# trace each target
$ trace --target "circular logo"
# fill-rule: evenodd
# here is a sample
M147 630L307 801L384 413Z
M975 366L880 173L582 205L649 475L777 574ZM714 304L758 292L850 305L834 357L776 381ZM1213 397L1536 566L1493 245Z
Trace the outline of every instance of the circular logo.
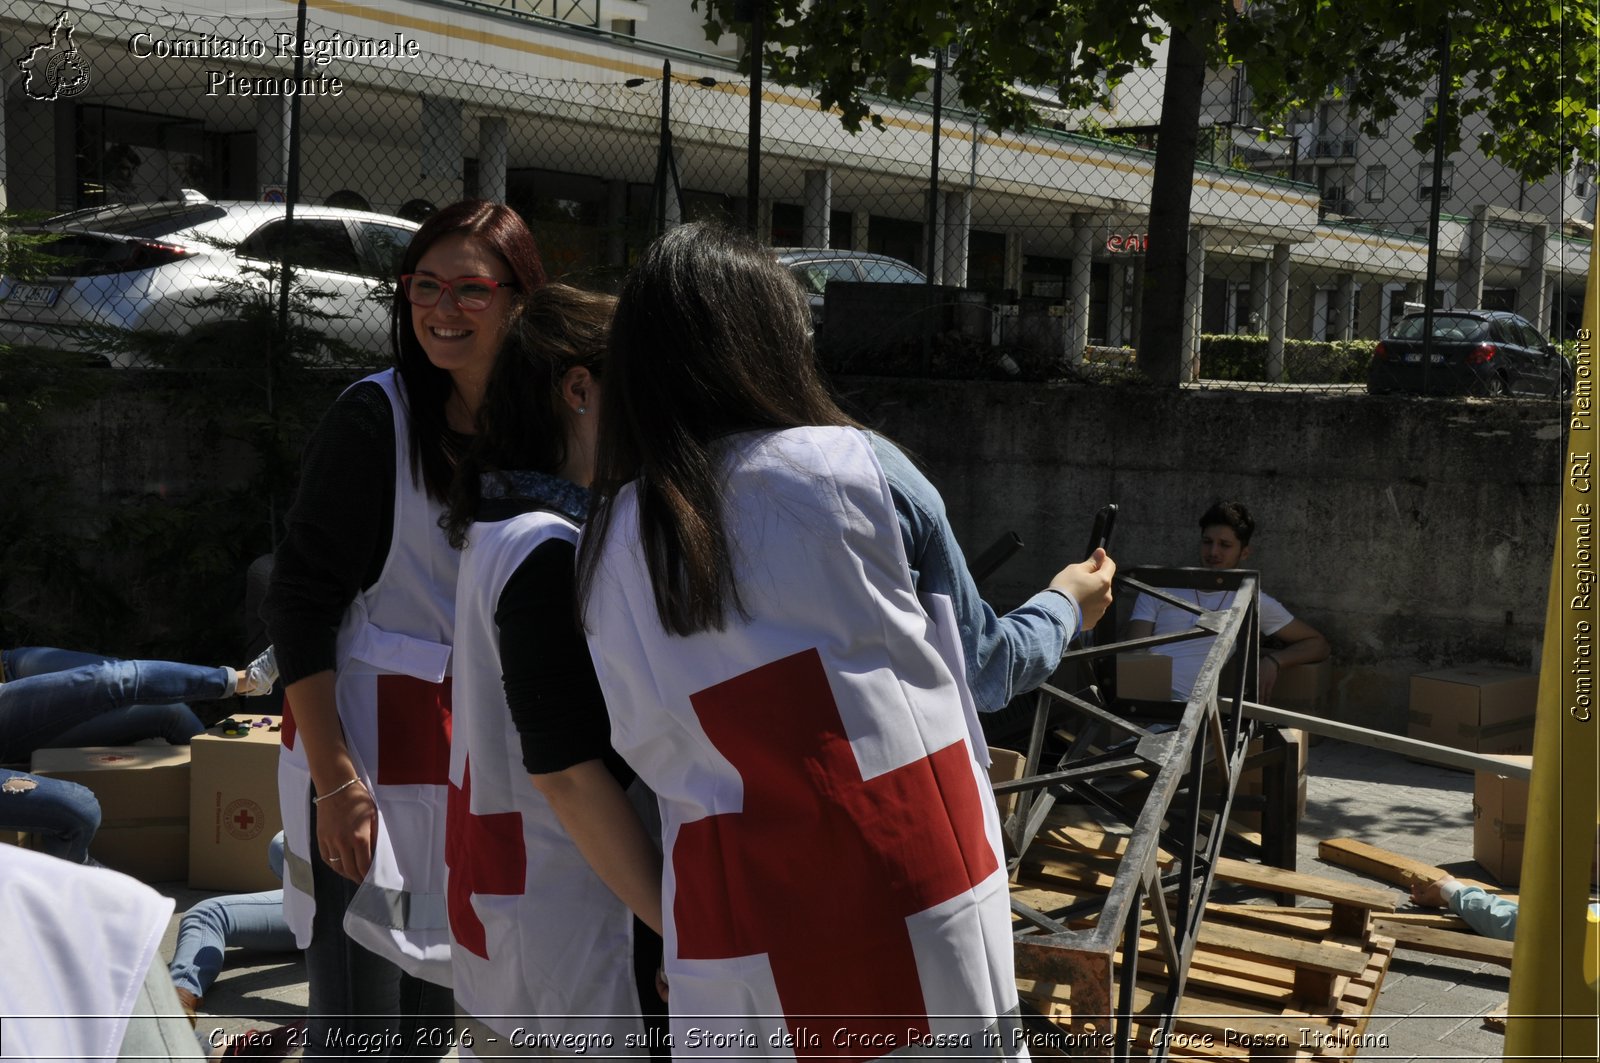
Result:
M69 98L80 94L87 89L89 81L87 66L77 52L73 50L55 55L50 60L46 70L46 80L54 99Z
M265 816L261 805L250 798L239 798L228 804L223 812L223 824L229 835L237 840L248 841L258 836L262 831L265 821Z

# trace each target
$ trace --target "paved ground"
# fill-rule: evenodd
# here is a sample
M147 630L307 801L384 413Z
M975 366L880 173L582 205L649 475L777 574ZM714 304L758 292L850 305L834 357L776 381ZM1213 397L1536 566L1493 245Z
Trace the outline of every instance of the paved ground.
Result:
M1372 881L1320 862L1316 857L1316 842L1327 837L1352 836L1473 877L1485 877L1471 861L1472 776L1414 763L1398 756L1329 740L1310 749L1309 806L1300 834L1299 870L1374 885ZM1388 1046L1361 1049L1361 1059L1410 1060L1421 1062L1499 1060L1504 1037L1483 1027L1480 1016L1505 1002L1508 986L1506 969L1493 965L1402 952L1395 957L1368 1033L1386 1035ZM305 969L297 956L236 952L206 1002L200 1031L234 1035L250 1028L281 1023L302 1013L306 1005ZM207 894L178 887L167 891L177 899L179 913ZM164 946L164 955L170 956L176 930L176 916Z

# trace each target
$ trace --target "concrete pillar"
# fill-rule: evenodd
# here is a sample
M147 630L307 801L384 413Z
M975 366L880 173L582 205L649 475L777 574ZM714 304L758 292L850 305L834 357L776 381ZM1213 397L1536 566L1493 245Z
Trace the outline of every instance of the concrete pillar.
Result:
M1020 296L1024 294L1022 290L1023 280L1024 242L1022 233L1014 230L1009 230L1005 234L1004 286Z
M762 197L759 203L757 213L757 227L756 238L759 243L770 246L772 237L772 226L773 200L769 197ZM676 211L676 198L670 197L669 211Z
M1457 305L1462 308L1473 309L1481 306L1486 257L1489 240L1488 204L1480 204L1474 210L1467 228L1466 246L1458 268Z
M616 268L626 267L628 200L628 183L623 180L612 180L607 183L607 204L605 224L607 265Z
M934 217L935 224L931 232L927 223L931 192L924 189L920 202L921 208L919 218L922 224L919 258L915 264L927 274L933 283L942 285L942 243L943 219L936 210ZM942 191L939 198L943 198Z
M1140 344L1144 293L1145 260L1142 254L1132 262L1131 301L1128 333L1125 340L1125 345L1137 350Z
M54 200L57 211L70 211L78 208L77 165L77 106L72 98L56 100L51 106L54 122Z
M1518 313L1546 334L1550 332L1550 304L1546 271L1549 236L1549 224L1534 225L1529 237L1529 253L1517 290L1516 305Z
M286 184L289 141L291 99L287 97L262 97L257 101L256 132L256 186L253 198L259 198L261 186Z
M1191 225L1186 268L1187 277L1184 295L1184 324L1181 349L1181 364L1185 367L1180 379L1191 381L1199 379L1200 334L1204 287L1206 234L1203 228Z
M870 212L865 210L856 210L851 212L851 250L860 251L867 251L869 247L870 231Z
M1272 250L1267 287L1266 331L1268 338L1266 361L1267 379L1272 382L1282 382L1285 377L1284 355L1288 316L1290 264L1290 247L1286 244L1275 244Z
M1236 331L1247 331L1254 334L1263 334L1267 332L1268 292L1270 284L1269 275L1269 261L1253 260L1250 267L1248 312L1251 318L1246 322L1236 323Z
M1355 285L1353 273L1340 273L1336 279L1336 288L1332 296L1334 303L1333 311L1331 315L1332 327L1328 338L1334 340L1349 340L1353 338L1353 333L1355 310Z
M1370 280L1361 283L1357 299L1356 325L1355 329L1357 339L1380 339L1386 331L1385 314L1387 299L1385 285L1381 282Z
M943 238L942 269L943 283L959 287L967 287L968 274L971 216L971 201L968 193L964 190L947 192L942 195L943 219Z
M804 195L802 241L803 246L815 248L826 248L830 246L829 236L831 213L831 171L824 168L804 171Z
M1073 225L1071 267L1067 290L1067 315L1066 360L1071 364L1079 364L1083 362L1088 339L1091 287L1092 261L1095 231L1090 216L1075 213L1071 219Z
M444 97L422 96L421 101L422 116L416 132L418 151L417 187L410 191L412 195L439 203L449 203L460 199L463 193L462 176L465 141L463 108L461 100Z
M1124 345L1126 332L1124 317L1130 267L1124 262L1113 259L1110 269L1107 296L1107 329L1106 344L1114 347Z
M487 116L479 119L478 128L478 184L480 198L495 203L504 203L507 194L508 146L508 121L502 116Z

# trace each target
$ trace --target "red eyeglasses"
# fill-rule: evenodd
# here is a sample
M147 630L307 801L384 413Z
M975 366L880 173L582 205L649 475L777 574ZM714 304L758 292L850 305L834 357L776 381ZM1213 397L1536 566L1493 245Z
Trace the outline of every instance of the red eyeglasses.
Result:
M429 275L412 273L400 276L400 283L412 305L423 308L430 308L436 305L447 290L461 310L480 311L488 308L494 297L496 290L501 288L514 289L518 287L516 282L501 282L488 277L467 276L446 280Z

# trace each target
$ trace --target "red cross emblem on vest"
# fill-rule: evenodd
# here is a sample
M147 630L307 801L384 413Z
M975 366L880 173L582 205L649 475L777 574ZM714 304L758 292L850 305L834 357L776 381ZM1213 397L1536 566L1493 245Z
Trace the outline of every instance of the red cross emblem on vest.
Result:
M470 761L464 765L462 787L448 787L445 859L450 872L447 891L447 907L452 934L456 943L484 959L489 959L485 927L471 903L472 896L490 894L520 896L524 892L527 866L521 815L518 811L477 815L471 811Z
M382 674L374 677L378 718L378 759L376 784L448 784L452 717L451 684L449 680L436 683L401 674ZM297 741L297 728L290 699L286 696L281 731L283 744L291 750Z
M792 1034L826 1020L826 1034L812 1053L797 1036L797 1058L874 1059L929 1033L908 918L970 890L998 869L998 861L984 829L984 810L966 741L957 741L920 759L864 780L817 651L809 649L698 692L690 700L707 737L738 771L744 784L743 808L682 825L672 855L676 889L673 911L680 959L718 959L765 954ZM840 1050L833 1031L847 1031L849 1045L875 1047Z

